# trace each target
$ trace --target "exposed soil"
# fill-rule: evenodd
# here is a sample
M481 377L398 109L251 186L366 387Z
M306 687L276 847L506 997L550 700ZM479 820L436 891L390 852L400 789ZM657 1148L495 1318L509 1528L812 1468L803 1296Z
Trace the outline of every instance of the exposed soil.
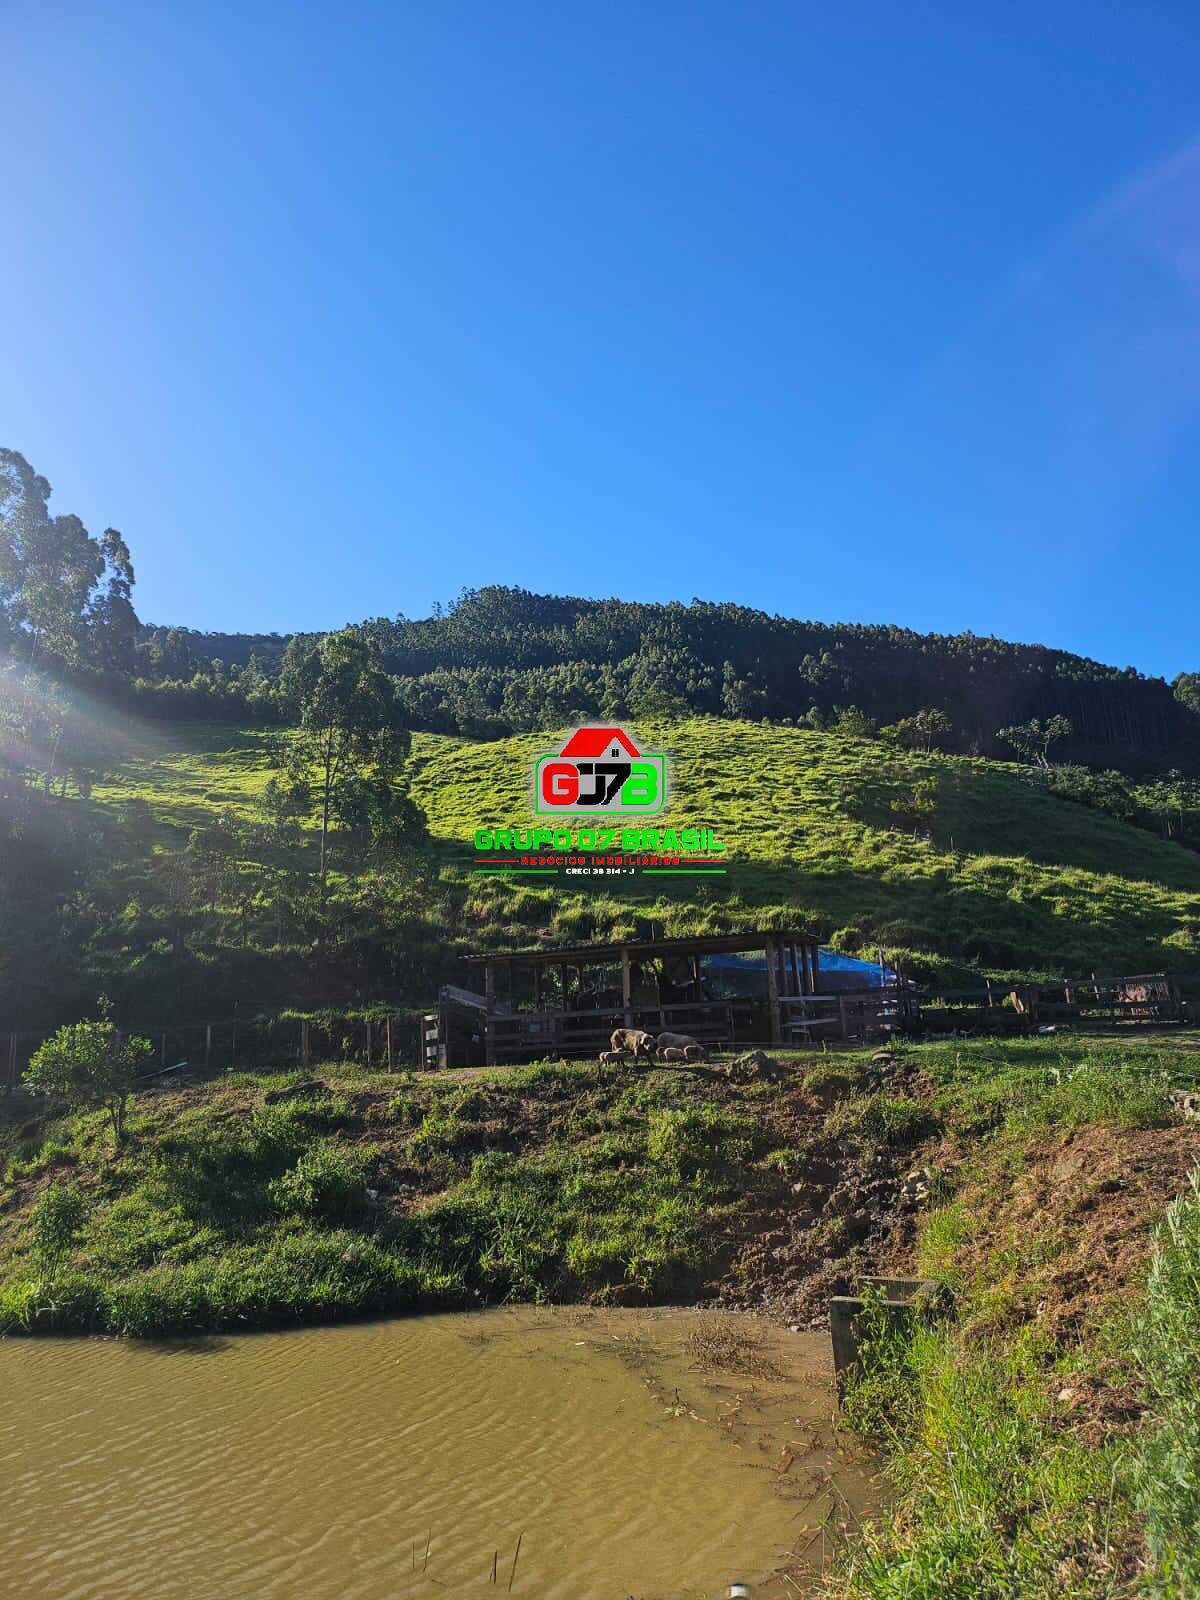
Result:
M967 1180L958 1197L976 1217L975 1229L956 1251L956 1264L969 1280L1004 1259L1013 1261L1001 1307L990 1319L992 1332L1034 1321L1052 1346L1066 1353L1079 1348L1088 1333L1140 1293L1152 1251L1154 1228L1200 1161L1200 1126L1191 1122L1161 1128L1117 1129L1089 1126L1064 1133L1029 1149L1024 1170L1012 1175L987 1171ZM1063 1409L1063 1423L1096 1444L1115 1433L1131 1432L1142 1415L1139 1397L1118 1354L1095 1360L1087 1371L1059 1373L1051 1390ZM896 1217L890 1239L879 1254L880 1270L906 1275L915 1273L915 1212ZM953 1162L953 1153L943 1143L925 1154L931 1165ZM988 1318L975 1323L981 1333L988 1331Z

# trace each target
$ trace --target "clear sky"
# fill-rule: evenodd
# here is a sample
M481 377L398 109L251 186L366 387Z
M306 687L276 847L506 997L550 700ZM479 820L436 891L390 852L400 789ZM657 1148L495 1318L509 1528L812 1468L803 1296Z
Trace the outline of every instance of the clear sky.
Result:
M1164 674L1200 667L1200 13L1194 4L1077 4L580 3L121 4L3 1L0 142L6 224L1 260L0 443L22 450L95 532L114 523L132 545L143 618L220 629L320 628L379 614L422 615L466 586L512 582L539 590L652 599L728 598L793 615L1035 639Z

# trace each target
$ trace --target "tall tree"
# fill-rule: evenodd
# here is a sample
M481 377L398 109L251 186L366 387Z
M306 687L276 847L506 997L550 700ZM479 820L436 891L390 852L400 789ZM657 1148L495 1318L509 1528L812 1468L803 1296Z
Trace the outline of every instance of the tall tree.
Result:
M1009 745L1019 757L1048 771L1051 765L1049 754L1052 745L1070 738L1073 730L1069 718L1057 714L1044 721L1034 718L1027 723L1000 729L995 737Z
M395 784L410 747L410 736L402 726L403 710L392 679L378 664L372 646L356 631L348 629L310 641L294 641L285 658L282 687L297 716L297 732L286 748L285 765L294 785L309 783L320 821L320 884L324 891L329 866L331 826L337 821L358 821L364 809L364 786L368 780L389 789Z
M137 623L131 600L134 576L128 549L121 535L111 527L97 540L75 515L52 515L49 509L50 485L16 450L0 449L0 618L11 651L14 641L23 645L23 663L35 667L46 654L68 666L88 664L125 673L131 668Z

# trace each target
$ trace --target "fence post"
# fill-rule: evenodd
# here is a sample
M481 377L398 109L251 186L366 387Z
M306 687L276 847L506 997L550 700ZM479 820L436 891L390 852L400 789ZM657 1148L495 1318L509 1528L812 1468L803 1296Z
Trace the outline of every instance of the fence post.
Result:
M205 1071L207 1072L210 1068L211 1062L212 1040L212 1023L206 1025L205 1030Z
M9 1049L8 1076L9 1090L10 1094L15 1094L17 1086L17 1035L15 1031L10 1034Z
M369 1071L372 1065L372 1050L373 1036L372 1019L366 1018L366 1066Z
M394 1073L394 1052L392 1026L392 1018L390 1014L386 1017L385 1026L386 1047L387 1055L387 1069L389 1074Z
M310 1047L309 1022L306 1018L301 1023L301 1064L306 1071L309 1067L310 1063Z

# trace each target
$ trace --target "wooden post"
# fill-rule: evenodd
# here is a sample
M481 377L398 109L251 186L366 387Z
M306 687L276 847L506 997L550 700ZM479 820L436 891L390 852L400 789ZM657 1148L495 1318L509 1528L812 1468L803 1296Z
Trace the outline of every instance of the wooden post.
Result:
M366 1021L366 1065L369 1071L372 1065L373 1045L373 1030L372 1019L368 1018Z
M165 1030L161 1033L160 1052L160 1066L165 1068L166 1062L166 1055L167 1035Z
M394 1053L392 1019L390 1013L385 1020L385 1034L387 1061L387 1070L389 1074L394 1073Z
M495 1007L495 971L493 963L489 961L485 966L485 987L486 1011L483 1024L485 1035L485 1063L490 1066L495 1064L495 1035L492 1023L492 1017Z
M848 1039L848 1022L846 1002L844 996L839 996L839 1012L841 1036L844 1041Z
M309 1067L310 1059L310 1044L309 1023L308 1019L301 1019L301 1065L306 1071Z
M773 939L769 939L765 947L769 1014L771 1043L779 1043L781 1039L781 1023L778 986L777 961L777 942Z
M212 1023L206 1025L205 1030L205 1068L206 1072L210 1069L211 1063L212 1041Z
M15 1031L10 1034L9 1049L8 1076L10 1092L15 1093L17 1085L17 1035Z
M631 961L628 948L621 948L621 971L624 1024L626 1028L633 1028Z

